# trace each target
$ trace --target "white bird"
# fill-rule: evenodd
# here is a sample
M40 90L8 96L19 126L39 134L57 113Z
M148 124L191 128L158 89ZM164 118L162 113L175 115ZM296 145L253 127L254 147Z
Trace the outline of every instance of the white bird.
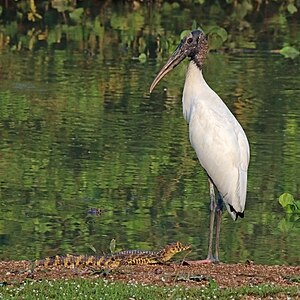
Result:
M195 151L200 163L207 173L209 182L210 194L210 221L208 254L207 259L200 262L219 262L219 240L223 203L225 203L227 209L232 218L235 220L239 217L243 218L246 199L247 185L247 172L250 153L248 141L245 133L241 126L234 116L222 100L208 85L203 77L202 72L203 67L208 50L208 43L205 34L200 30L195 30L185 36L165 65L162 68L154 80L150 88L150 94L157 84L164 76L178 65L186 57L190 58L190 62L188 68L185 81L182 100L184 117L189 125L189 136L191 144ZM216 225L215 240L215 253L213 256L213 248L214 228ZM220 195L216 201L215 193L215 187Z

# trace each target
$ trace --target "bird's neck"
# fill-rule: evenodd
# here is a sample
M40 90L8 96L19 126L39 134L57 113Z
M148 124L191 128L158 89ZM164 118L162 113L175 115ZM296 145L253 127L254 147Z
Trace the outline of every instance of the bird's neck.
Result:
M193 78L196 74L197 73L202 75L202 67L199 66L195 60L191 60L188 66L187 74L186 77L188 77L189 73L194 73L193 76L194 74Z
M194 96L195 95L200 92L204 89L208 88L208 86L203 76L202 69L192 60L189 64L186 76L184 90L193 92Z
M209 51L208 41L207 41L205 37L199 45L201 46L197 49L197 50L195 54L192 57L192 59L196 65L200 70L202 70L206 59L206 57Z
M192 107L194 105L199 101L202 101L207 93L210 93L211 89L210 88L203 77L202 71L196 64L193 59L189 64L186 76L184 88L182 101L183 107L183 112L185 120L189 123L191 115Z

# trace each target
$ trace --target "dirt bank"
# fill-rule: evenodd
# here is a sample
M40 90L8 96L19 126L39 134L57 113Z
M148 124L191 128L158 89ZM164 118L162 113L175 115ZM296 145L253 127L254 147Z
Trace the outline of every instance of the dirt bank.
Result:
M216 282L219 287L235 287L248 285L267 284L275 284L283 286L298 286L300 289L300 266L278 266L256 265L252 263L238 264L222 264L183 265L182 263L172 263L168 265L140 266L124 266L111 270L95 270L84 268L76 268L54 267L49 268L39 267L32 272L28 271L31 264L27 261L0 261L0 282L7 284L17 284L26 280L31 280L73 278L95 278L104 277L111 280L121 280L126 282L130 282L134 281L140 283L166 285L177 284L181 284L185 286L204 286L209 284L212 280Z

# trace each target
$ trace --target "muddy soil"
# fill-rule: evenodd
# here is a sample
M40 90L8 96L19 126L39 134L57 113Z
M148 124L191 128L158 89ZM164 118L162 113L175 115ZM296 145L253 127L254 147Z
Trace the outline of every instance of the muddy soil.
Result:
M109 280L117 280L127 282L133 282L149 284L170 285L196 286L200 287L208 285L212 280L216 282L219 287L227 287L250 286L261 284L274 284L284 286L298 286L300 292L300 266L282 266L276 265L272 266L264 265L257 265L250 262L242 264L195 264L191 262L188 264L180 262L167 265L128 266L124 266L114 269L98 270L89 268L77 268L51 267L47 268L40 266L30 272L30 262L26 261L0 261L0 282L10 285L14 285L29 280L87 278L105 278Z

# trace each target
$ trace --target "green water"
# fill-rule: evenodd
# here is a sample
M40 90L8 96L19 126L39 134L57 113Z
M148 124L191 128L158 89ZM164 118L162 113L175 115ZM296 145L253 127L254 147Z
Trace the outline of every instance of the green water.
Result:
M117 249L156 249L175 240L192 244L193 250L188 258L205 258L207 253L209 210L208 184L206 174L200 166L188 139L188 129L182 116L181 97L187 62L178 67L161 82L152 95L148 95L150 84L172 50L182 31L189 28L194 21L208 29L210 25L225 24L229 34L228 45L232 51L211 53L204 72L206 80L231 109L242 125L250 141L251 157L245 218L234 223L226 212L222 224L220 257L223 262L243 262L248 259L257 263L278 264L299 264L300 227L299 222L291 222L278 203L278 196L287 191L300 200L300 117L299 60L284 59L275 49L280 49L285 43L297 46L299 27L296 17L287 16L281 11L260 21L254 17L249 27L239 28L236 24L245 24L244 19L236 20L234 13L226 20L226 10L216 5L196 6L190 1L161 5L159 1L134 7L128 2L85 4L93 6L83 20L81 14L88 11L88 7L76 9L67 24L58 9L47 9L36 1L44 22L26 20L26 7L3 5L0 27L0 259L33 259L55 254L78 253L108 252L111 239L117 239ZM95 215L89 212L96 208L102 213ZM14 18L14 8L23 19ZM141 53L147 57L145 61L137 59Z
M149 86L161 65L158 61L139 62L134 60L107 60L59 51L52 53L40 51L33 53L3 53L0 57L1 71L0 94L1 109L0 114L1 158L0 162L1 202L0 229L0 259L31 259L59 253L92 253L91 247L108 252L111 238L117 239L117 248L157 248L171 241L179 240L193 245L192 258L206 257L209 205L208 187L206 175L199 165L188 140L188 130L181 113L181 96L186 64L176 70L149 96ZM277 199L282 192L291 192L295 197L299 196L299 115L299 71L292 62L271 54L215 54L210 57L205 74L208 82L221 96L240 121L247 134L251 149L247 205L244 219L234 223L225 212L221 240L221 257L224 262L235 262L250 259L260 263L299 264L299 224L287 222ZM101 208L102 214L96 216L88 213L89 208Z

